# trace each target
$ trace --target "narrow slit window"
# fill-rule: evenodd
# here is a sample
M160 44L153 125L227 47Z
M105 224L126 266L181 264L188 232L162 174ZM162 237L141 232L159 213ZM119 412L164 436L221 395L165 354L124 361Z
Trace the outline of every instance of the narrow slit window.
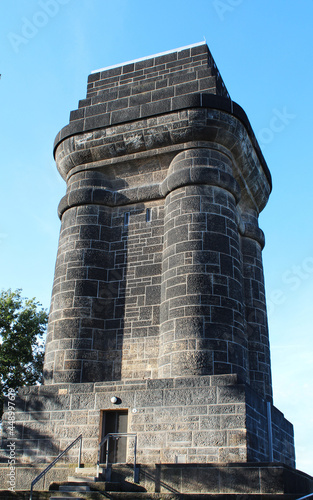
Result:
M128 226L129 224L130 213L129 212L125 212L124 215L124 226Z
M151 220L151 210L152 209L148 208L146 210L146 222L150 222Z

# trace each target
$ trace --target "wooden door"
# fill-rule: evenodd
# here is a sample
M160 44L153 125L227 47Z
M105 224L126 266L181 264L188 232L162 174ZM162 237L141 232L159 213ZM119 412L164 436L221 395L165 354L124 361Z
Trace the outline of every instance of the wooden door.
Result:
M128 414L127 410L109 410L103 412L102 427L102 434L101 439L103 439L107 434L112 433L127 433L128 418ZM109 441L109 463L126 463L127 449L127 437L119 437L117 438L111 437ZM101 463L105 463L106 459L106 445L102 446Z

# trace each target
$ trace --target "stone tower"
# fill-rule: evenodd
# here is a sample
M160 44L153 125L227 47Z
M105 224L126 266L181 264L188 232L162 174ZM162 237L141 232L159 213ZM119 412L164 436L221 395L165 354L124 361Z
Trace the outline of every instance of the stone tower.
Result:
M230 97L206 43L201 43L180 49L93 72L88 79L87 96L70 115L70 123L60 131L55 141L54 152L58 169L68 187L59 207L61 227L46 347L43 386L21 390L20 428L24 457L30 456L26 439L33 439L31 458L40 461L53 457L82 431L84 437L83 458L85 462L95 463L100 439L108 432L133 432L138 436L138 463L144 464L253 464L254 471L257 462L275 462L295 467L293 427L272 404L270 356L262 261L264 235L258 225L258 216L266 204L271 190L271 176L245 113ZM133 458L131 443L126 443L111 462L131 462Z
M55 156L59 172L67 183L67 195L60 201L59 212L62 222L46 349L45 384L65 382L77 383L134 379L158 379L171 377L234 374L268 400L272 398L269 348L261 255L264 239L258 224L258 215L266 204L271 188L271 177L244 112L230 98L206 45L201 45L94 73L89 78L87 97L71 115L70 124L61 131L55 142Z

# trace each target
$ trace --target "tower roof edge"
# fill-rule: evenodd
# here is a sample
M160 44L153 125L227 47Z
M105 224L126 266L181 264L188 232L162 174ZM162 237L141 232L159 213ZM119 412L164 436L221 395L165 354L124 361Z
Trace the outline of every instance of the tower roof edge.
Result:
M91 74L94 74L100 72L105 71L116 68L135 63L140 62L154 58L170 54L177 52L180 52L184 50L189 49L200 46L202 46L202 45L207 47L207 43L204 41L196 43L174 49L169 50L135 59L113 65L110 65L99 69L93 70L92 69Z

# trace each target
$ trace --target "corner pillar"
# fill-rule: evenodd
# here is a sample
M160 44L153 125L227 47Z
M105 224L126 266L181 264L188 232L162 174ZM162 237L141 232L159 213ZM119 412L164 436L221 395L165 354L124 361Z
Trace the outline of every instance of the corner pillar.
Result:
M120 351L117 347L116 333L105 329L106 320L110 319L117 293L113 284L109 282L110 270L114 268L113 253L109 251L112 237L120 239L121 229L116 227L112 236L111 207L98 203L94 194L93 185L101 188L102 174L90 171L72 175L68 182L67 194L61 201L59 208L61 219L61 227L49 318L44 367L44 384L93 382L113 379L120 365Z
M265 243L264 234L258 226L257 220L254 216L243 216L244 224L244 233L241 239L241 246L243 262L244 297L246 330L248 339L249 359L249 367L250 385L261 397L272 402L272 392L269 339L264 281L262 257L262 250Z
M244 330L243 294L241 272L241 258L236 206L240 197L240 189L232 174L231 159L225 154L214 149L198 148L181 152L172 160L167 177L163 183L162 188L165 198L164 243L162 271L159 368L159 377L168 377L236 373L245 381L248 375L247 356L247 341Z

